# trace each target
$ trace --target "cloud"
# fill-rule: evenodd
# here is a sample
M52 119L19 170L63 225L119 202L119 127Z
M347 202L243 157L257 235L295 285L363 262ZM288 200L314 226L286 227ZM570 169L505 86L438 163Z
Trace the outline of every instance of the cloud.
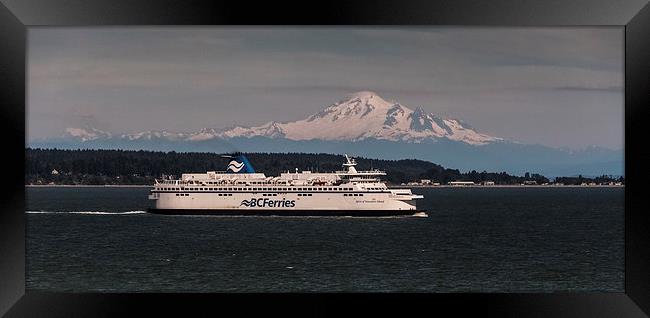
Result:
M569 86L565 86L563 87L558 87L554 88L557 90L564 91L580 91L591 92L589 91L600 92L623 93L625 89L621 86L601 87L585 87Z

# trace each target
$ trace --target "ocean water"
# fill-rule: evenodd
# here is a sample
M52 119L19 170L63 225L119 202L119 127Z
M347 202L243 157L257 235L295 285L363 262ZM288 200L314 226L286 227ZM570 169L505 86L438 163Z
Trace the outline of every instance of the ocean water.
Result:
M417 206L428 210L429 217L358 218L340 217L272 217L168 216L143 213L148 207L148 188L27 188L26 286L27 290L87 292L547 292L570 291L593 292L624 292L624 188L423 188L413 190L425 196Z

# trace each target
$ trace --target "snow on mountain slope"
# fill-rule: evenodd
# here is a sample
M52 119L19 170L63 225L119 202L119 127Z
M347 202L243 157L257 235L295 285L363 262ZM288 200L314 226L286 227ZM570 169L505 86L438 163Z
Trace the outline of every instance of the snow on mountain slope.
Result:
M398 103L386 101L374 92L362 91L347 96L342 100L302 120L284 123L268 122L260 126L250 127L237 126L224 129L214 129L208 128L192 133L176 133L164 131L149 131L140 133L119 135L120 139L137 140L150 140L159 138L171 140L200 141L215 139L226 139L240 137L250 138L258 136L272 138L285 138L291 140L323 140L356 141L372 139L419 143L425 140L435 140L445 138L473 145L483 145L503 139L476 132L473 128L459 120L442 118L431 113L426 113L420 106L414 110ZM93 129L67 128L68 134L84 141L102 138L111 138L111 134Z
M420 106L414 111L409 108L398 103L388 102L375 93L367 91L361 91L348 96L344 99L303 120L285 123L272 122L260 126L247 129L238 127L220 134L219 137L250 137L254 136L277 137L282 137L293 140L337 140L356 141L371 138L383 140L400 141L419 143L426 139L446 138L475 145L480 145L503 139L479 133L458 120L441 118L432 114L427 114Z
M72 137L80 140L85 142L86 141L111 138L113 134L98 129L92 128L65 128L65 137Z
M123 134L119 137L123 139L134 140L152 140L156 139L179 140L183 140L187 138L189 134L181 133L169 132L165 130L160 131L146 131L137 133L127 134Z

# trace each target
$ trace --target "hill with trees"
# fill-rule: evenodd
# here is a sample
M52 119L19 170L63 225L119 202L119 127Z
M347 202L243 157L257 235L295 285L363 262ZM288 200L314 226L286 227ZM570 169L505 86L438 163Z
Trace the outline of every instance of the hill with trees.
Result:
M26 148L25 183L30 184L100 185L153 185L154 179L169 176L179 177L183 173L202 173L206 171L224 171L229 159L222 158L221 154L209 153L111 150L67 150ZM383 170L387 173L386 180L393 185L426 179L443 184L453 181L471 181L475 182L492 181L496 184L520 184L526 181L534 181L538 184L549 182L548 178L536 173L520 176L515 176L502 172L471 171L467 172L446 168L431 162L413 159L387 160L364 158L356 158L359 170L378 169ZM284 171L305 170L327 172L341 169L341 165L345 160L343 155L316 153L246 153L247 157L257 171L263 172L267 175L277 175ZM593 179L581 178L565 178L565 182L589 182Z

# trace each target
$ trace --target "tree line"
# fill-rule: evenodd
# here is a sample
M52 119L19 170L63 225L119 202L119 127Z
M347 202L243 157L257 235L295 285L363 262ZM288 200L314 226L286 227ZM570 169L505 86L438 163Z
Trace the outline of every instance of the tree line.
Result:
M58 184L117 185L152 184L155 178L170 176L180 177L181 173L203 173L207 171L223 171L230 160L213 153L175 152L113 150L76 150L36 149L26 148L26 184ZM404 183L426 179L443 184L453 181L472 181L478 183L491 180L496 184L520 184L526 181L534 181L539 184L548 183L549 179L539 174L527 174L523 176L516 176L501 172L472 171L463 173L456 169L451 169L426 161L413 159L393 160L386 160L363 158L356 158L358 170L380 169L386 172L386 181L393 184ZM307 170L325 172L341 170L345 157L340 155L317 153L246 153L247 157L256 170L267 175L278 175L282 172L300 170ZM589 178L582 178L578 181L589 182Z

